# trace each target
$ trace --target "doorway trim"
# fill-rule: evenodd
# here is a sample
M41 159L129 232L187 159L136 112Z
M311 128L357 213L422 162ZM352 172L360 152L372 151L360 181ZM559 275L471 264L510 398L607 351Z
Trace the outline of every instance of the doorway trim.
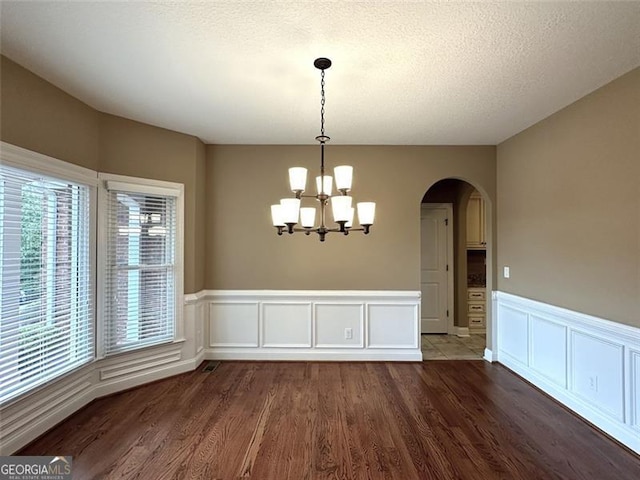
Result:
M453 203L434 203L429 202L425 203L421 203L420 218L421 222L423 210L427 209L444 208L446 211L447 221L446 225L447 247L446 245L448 271L447 272L447 309L449 313L447 320L447 334L454 335L458 333L457 328L454 324L455 314L455 303L454 290L455 286L454 277L455 268L454 245L454 228ZM422 335L422 315L420 319L421 329L420 331ZM423 239L421 235L420 241L421 246Z

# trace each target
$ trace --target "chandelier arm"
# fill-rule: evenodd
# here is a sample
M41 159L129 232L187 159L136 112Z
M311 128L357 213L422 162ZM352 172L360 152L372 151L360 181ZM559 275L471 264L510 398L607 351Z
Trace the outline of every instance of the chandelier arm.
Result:
M314 228L294 227L292 231L295 233L297 232L302 233L319 233L319 231L323 229L320 227ZM359 231L368 232L370 228L361 228L345 227L345 231L350 232L354 232ZM345 233L339 228L326 228L325 226L324 231L326 233ZM274 227L280 229L283 233L288 231L286 227Z
M318 234L321 242L324 242L326 234L331 233L343 233L343 235L347 235L351 232L357 232L362 231L366 235L370 233L370 225L366 225L361 228L344 227L344 231L342 228L327 228L323 226L316 228L306 228L292 227L291 229L279 226L277 228L278 235L281 235L285 232L290 234L299 233L303 233L308 236L312 233Z

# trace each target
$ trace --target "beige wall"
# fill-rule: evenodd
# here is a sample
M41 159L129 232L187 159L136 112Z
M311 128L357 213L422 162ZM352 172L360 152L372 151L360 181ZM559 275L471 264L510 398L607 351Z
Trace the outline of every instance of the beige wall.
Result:
M376 222L369 237L356 231L347 237L336 234L328 234L326 242L320 243L316 236L308 237L300 234L277 236L270 220L269 206L288 196L288 167L305 165L315 177L319 166L319 148L315 146L207 146L207 250L206 287L212 289L349 289L420 290L420 245L419 224L421 199L430 186L442 178L459 178L471 182L494 198L495 192L495 147L329 146L326 150L327 166L350 164L355 167L353 193L355 201L373 200L377 202Z
M90 107L15 63L4 56L0 56L0 136L1 140L33 151L92 169L97 170L99 158L98 144L99 134L99 113Z
M207 206L206 197L206 145L198 140L196 147L196 157L195 184L196 188L195 203L195 216L194 273L194 279L193 292L199 291L205 288L205 272L206 264L205 260L206 250L205 236L206 220L206 210Z
M185 235L184 239L185 263L184 289L186 293L199 291L202 287L202 272L201 259L204 255L202 241L197 238L198 233L204 233L197 225L197 197L202 201L203 193L197 193L197 184L198 164L202 170L204 146L200 140L194 137L107 114L101 114L100 123L100 171L110 173L184 183L185 193Z
M498 289L630 325L640 325L640 69L636 69L499 145L497 151L498 207L498 264L500 269L506 265L511 267L511 278L498 280Z
M179 182L185 184L185 272L184 285L186 293L200 291L204 285L204 226L205 146L198 138L98 112L5 57L0 57L1 63L0 109L1 113L0 138L5 142L95 170L104 172Z

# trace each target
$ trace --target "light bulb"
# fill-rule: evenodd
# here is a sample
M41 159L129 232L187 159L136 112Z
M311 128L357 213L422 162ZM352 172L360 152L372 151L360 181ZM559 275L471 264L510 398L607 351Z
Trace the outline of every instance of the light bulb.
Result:
M352 185L353 170L353 166L336 166L334 170L336 189L339 190L350 190Z
M367 225L371 225L374 223L375 211L375 202L361 202L357 204L357 206L359 223L364 226Z
M318 195L322 195L322 194L330 196L332 191L333 177L324 175L324 181L322 181L320 176L316 177L316 184Z
M271 210L272 220L273 226L285 226L285 225L282 214L282 206L279 204L274 204L276 205L271 205Z
M351 205L352 201L352 197L348 196L335 196L331 198L332 208L335 223L336 222L345 221L345 222L349 220Z
M283 221L287 224L296 224L298 221L300 206L300 199L292 198L288 198L284 199L281 199L282 217Z
M300 209L300 222L303 227L308 228L312 228L315 223L316 209L312 207L305 207Z
M293 192L301 191L301 192L305 190L306 186L307 173L307 169L302 167L293 167L289 169L289 177L290 187Z

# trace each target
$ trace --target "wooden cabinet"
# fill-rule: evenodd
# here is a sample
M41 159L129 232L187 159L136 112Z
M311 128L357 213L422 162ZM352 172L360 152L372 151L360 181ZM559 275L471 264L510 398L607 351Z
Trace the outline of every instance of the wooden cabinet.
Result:
M469 199L467 209L467 249L486 249L485 230L485 203L481 196L478 192L474 192Z
M469 287L467 300L468 308L468 316L470 332L485 330L486 306L486 293L485 288L481 287L482 288Z

